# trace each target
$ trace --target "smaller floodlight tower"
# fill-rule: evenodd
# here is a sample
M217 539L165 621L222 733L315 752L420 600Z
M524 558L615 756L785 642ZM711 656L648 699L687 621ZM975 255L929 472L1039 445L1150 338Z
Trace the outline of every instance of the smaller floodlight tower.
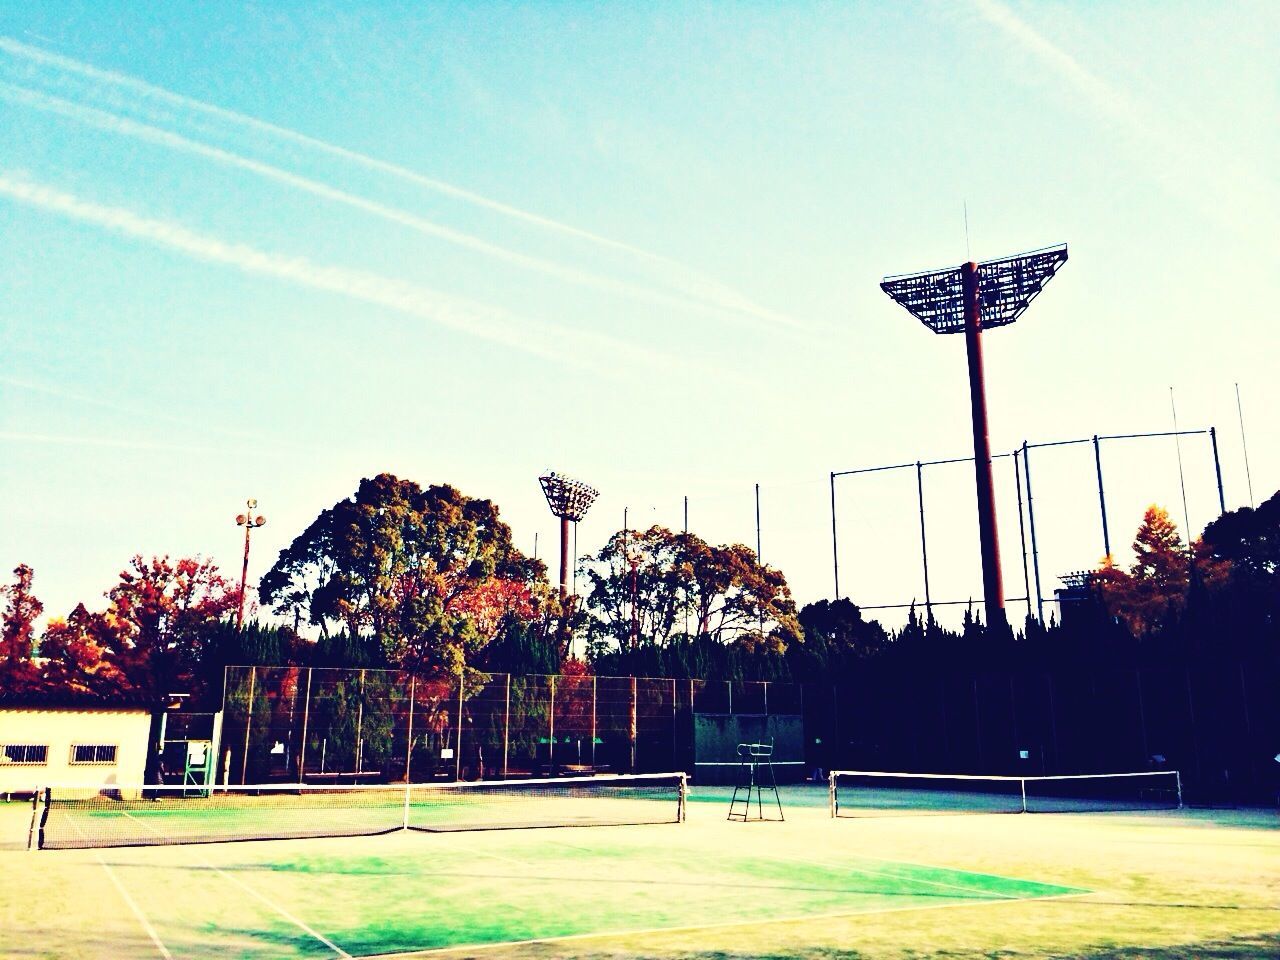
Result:
M983 363L980 335L983 330L1015 322L1067 258L1067 246L1061 245L981 263L968 262L957 268L888 277L880 284L882 290L937 334L964 333L967 346L977 503L987 625L1005 623L1003 589L998 544Z
M553 470L539 479L551 511L561 522L560 579L560 595L563 602L568 596L569 523L581 520L598 495L598 491L584 482L557 474Z
M250 535L253 530L265 525L266 521L265 517L259 515L255 517L252 512L257 506L257 499L247 499L246 504L249 512L237 515L236 520L237 525L245 527L245 541L239 597L237 619L237 629L242 628L245 602L245 596L250 549Z

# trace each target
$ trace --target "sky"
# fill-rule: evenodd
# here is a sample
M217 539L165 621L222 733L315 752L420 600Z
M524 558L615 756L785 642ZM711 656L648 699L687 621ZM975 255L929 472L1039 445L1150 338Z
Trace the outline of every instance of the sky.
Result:
M1271 3L575 3L51 3L0 6L0 565L31 564L47 616L106 605L103 594L134 553L209 556L237 577L244 536L233 520L252 496L268 524L253 535L252 582L317 514L381 471L495 500L522 551L554 558L557 531L536 479L549 468L590 482L601 494L577 533L580 554L598 549L622 524L684 526L711 542L756 544L756 484L762 559L784 571L800 604L833 596L831 472L972 455L963 338L934 336L878 290L882 277L1068 243L1069 260L1019 322L984 336L993 450L1009 453L1019 444L1173 430L1216 430L1227 509L1262 501L1280 486L1277 305L1280 301L1280 8ZM915 470L842 477L835 482L840 593L866 606L923 600ZM1122 564L1145 505L1158 502L1197 534L1219 509L1208 434L1101 443L1112 547ZM1030 459L1042 594L1103 555L1093 446L1033 450ZM971 464L923 471L932 599L982 597ZM995 463L1006 595L1026 597L1021 536L1029 521L1006 456Z

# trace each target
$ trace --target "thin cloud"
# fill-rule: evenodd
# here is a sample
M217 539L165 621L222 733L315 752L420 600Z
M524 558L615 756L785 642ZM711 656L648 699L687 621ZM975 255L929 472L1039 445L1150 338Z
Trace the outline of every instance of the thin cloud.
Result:
M264 178L361 211L425 235L572 283L604 290L652 303L676 307L689 307L688 301L507 249L407 212L336 188L329 185L227 150L198 142L178 134L110 112L0 81L0 98L34 109L69 119L107 132L204 158L253 173ZM717 309L704 303L691 304L698 309Z
M799 330L807 326L787 316L759 305L739 292L668 257L498 201L405 168L272 123L173 92L119 72L104 70L74 59L34 47L0 35L0 52L58 71L77 75L98 83L126 89L137 95L206 116L214 117L235 126L349 162L538 227L628 255L643 262L664 268L667 282L681 292L715 308L735 312Z
M48 445L98 447L105 448L147 450L166 452L201 453L212 452L212 448L194 445L89 436L57 435L2 431L0 435L0 442Z
M189 429L191 421L187 418L166 414L153 408L122 404L78 391L69 390L52 384L0 375L0 383L11 388L66 400L76 404L93 406L132 417L141 417L181 425ZM239 430L228 429L205 423L201 428L206 431L239 440L265 440L261 435Z
M1242 167L1237 156L1229 156L1213 148L1214 138L1202 130L1178 130L1161 121L1155 111L1087 68L1076 58L1035 29L1000 0L972 0L981 17L1005 33L1013 42L1046 64L1086 98L1091 109L1112 119L1126 131L1148 140L1144 153L1152 162L1151 177L1178 200L1198 208L1204 215L1238 231L1242 222L1252 219L1259 230L1270 230L1275 206L1280 200L1274 180Z
M251 274L275 277L307 288L337 294L430 322L546 359L590 366L590 359L571 353L579 345L605 349L616 355L621 352L650 366L666 368L670 359L604 335L569 330L377 274L315 263L304 257L279 254L197 233L173 222L147 218L125 208L103 205L33 181L19 174L0 172L0 196L75 220L174 250L199 260L231 266Z

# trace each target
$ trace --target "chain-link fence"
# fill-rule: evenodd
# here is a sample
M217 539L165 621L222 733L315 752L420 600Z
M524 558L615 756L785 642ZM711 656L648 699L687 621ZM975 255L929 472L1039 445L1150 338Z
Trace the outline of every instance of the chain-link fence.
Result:
M309 782L357 783L495 779L599 773L694 772L699 763L730 761L713 742L698 743L694 713L761 717L792 716L798 725L804 697L800 685L787 683L595 676L473 674L463 680L430 680L395 671L367 669L247 666L226 668L219 780L232 783ZM804 745L796 739L786 761L800 768ZM768 731L771 721L763 721L750 729Z

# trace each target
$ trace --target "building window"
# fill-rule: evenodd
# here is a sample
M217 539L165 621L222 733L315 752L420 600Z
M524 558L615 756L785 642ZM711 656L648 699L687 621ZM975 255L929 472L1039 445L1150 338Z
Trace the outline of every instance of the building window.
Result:
M113 745L73 745L71 749L71 756L70 763L75 764L116 764L117 746Z
M43 765L47 764L48 745L31 745L0 745L0 765L24 764L29 765Z

